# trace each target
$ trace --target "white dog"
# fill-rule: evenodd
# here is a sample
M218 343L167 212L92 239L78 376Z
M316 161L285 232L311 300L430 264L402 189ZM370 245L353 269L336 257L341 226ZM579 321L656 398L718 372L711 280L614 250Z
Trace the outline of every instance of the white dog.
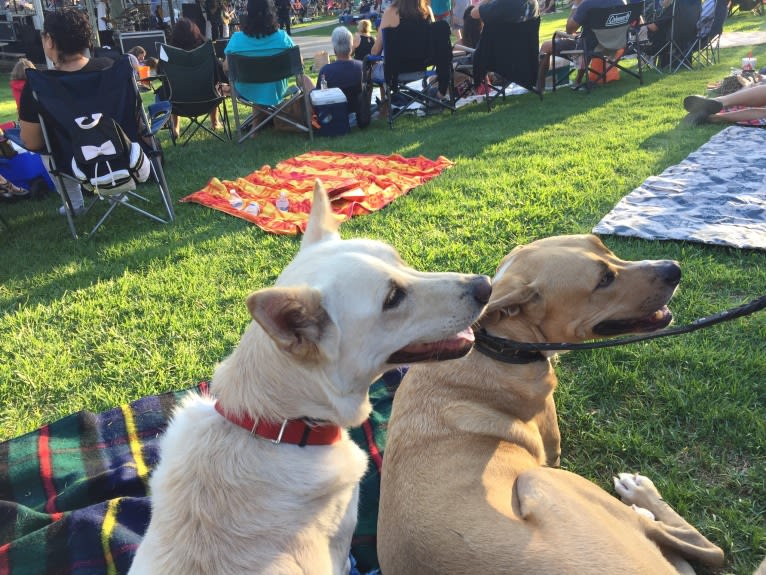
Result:
M152 518L129 575L296 574L346 574L349 569L348 556L357 514L358 484L368 464L364 452L351 441L343 427L360 425L371 411L367 388L384 371L399 364L459 357L470 351L473 339L469 326L478 318L492 291L486 276L419 272L406 266L391 246L368 240L339 240L337 219L332 214L326 194L317 181L309 224L298 253L273 287L252 293L246 303L254 320L235 351L215 369L210 397L190 395L176 412L161 442L160 462L151 478Z

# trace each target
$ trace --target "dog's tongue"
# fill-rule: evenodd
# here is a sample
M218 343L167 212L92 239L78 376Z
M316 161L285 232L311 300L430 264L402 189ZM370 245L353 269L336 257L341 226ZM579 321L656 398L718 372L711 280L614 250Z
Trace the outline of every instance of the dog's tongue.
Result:
M436 361L452 359L464 356L471 348L475 339L473 329L469 327L449 338L435 342L411 344L397 351L389 357L388 362L395 364L402 364L429 361Z

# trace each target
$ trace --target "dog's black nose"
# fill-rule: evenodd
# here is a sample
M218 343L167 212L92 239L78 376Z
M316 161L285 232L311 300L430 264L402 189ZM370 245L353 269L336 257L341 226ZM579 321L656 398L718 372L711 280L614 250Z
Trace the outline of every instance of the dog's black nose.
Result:
M680 281L681 277L681 269L679 265L676 261L667 260L662 262L659 269L659 277L665 284L673 286L677 285Z
M479 303L483 305L487 304L490 298L492 290L491 282L489 276L479 275L473 277L470 281L473 298Z

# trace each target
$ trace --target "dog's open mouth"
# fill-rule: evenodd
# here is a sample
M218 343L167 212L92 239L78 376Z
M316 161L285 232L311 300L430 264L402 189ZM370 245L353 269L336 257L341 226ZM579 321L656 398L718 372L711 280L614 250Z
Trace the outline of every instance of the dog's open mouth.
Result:
M395 364L405 364L418 362L447 360L461 357L467 354L472 347L474 340L473 330L469 327L453 336L439 341L427 343L413 343L393 353L388 359L388 363Z
M611 336L632 333L642 333L655 331L667 327L672 320L672 314L667 306L663 306L662 308L647 316L642 318L619 320L609 320L601 322L594 327L593 331L596 335L603 336Z

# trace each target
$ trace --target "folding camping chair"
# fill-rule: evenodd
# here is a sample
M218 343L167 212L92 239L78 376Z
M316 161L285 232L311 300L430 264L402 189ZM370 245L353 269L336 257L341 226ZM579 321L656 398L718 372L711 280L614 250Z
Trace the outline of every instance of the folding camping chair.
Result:
M185 146L200 128L222 141L226 140L204 123L210 118L212 110L217 107L222 117L225 137L231 140L231 135L225 102L227 97L220 93L216 84L216 69L219 65L212 40L192 50L188 51L158 42L157 49L159 56L158 72L163 82L161 92L164 98L171 102L173 115L187 118L191 121L178 136ZM176 144L176 138L172 136L172 142Z
M479 43L473 56L473 71L474 85L478 87L483 85L487 109L491 110L491 102L498 97L505 99L506 89L511 83L515 83L538 95L542 101L543 95L543 87L538 87L539 45L540 16L521 22L508 22L488 21L484 23Z
M88 234L93 235L117 207L124 207L160 223L167 223L174 219L172 201L162 166L162 153L155 133L169 120L169 106L158 105L152 118L145 112L128 57L123 57L108 69L89 72L67 72L27 70L27 79L40 108L39 118L45 145L44 154L50 155L50 171L65 207L65 213L72 236L76 239L78 235L74 220L75 214L64 184L65 179L74 180L72 162L74 155L73 136L76 130L75 118L100 113L113 119L123 130L130 141L140 144L144 154L150 162L150 176L155 183L166 214L161 217L134 204L133 199L149 202L147 198L133 191L126 191L110 195L94 195L81 215L87 214L101 200L107 203L108 207Z
M426 114L437 109L441 111L445 109L455 112L455 96L453 86L452 49L449 24L445 21L432 22L405 20L398 27L382 29L384 50L383 57L369 55L365 57L363 73L362 104L366 109L362 116L367 116L374 87L382 87L388 110L387 116L390 128L398 117L411 110L424 109ZM382 82L375 70L382 64L383 72ZM446 95L446 99L438 97L437 92ZM430 83L434 77L437 83Z
M683 68L693 70L691 54L696 41L701 10L701 0L674 0L674 5L671 36L671 48L669 62L669 67L672 72L676 72Z
M610 71L616 68L638 79L643 85L642 59L639 55L636 59L638 71L634 71L622 63L628 44L631 30L635 30L635 24L639 22L644 8L643 2L628 3L606 8L594 8L588 11L578 41L579 49L556 51L557 31L553 36L553 53L569 59L579 60L574 88L584 87L587 92L593 84L605 82ZM598 59L603 63L600 69L593 67L592 59ZM555 58L552 58L553 77L557 78ZM635 49L640 52L640 45L636 44Z
M729 8L728 15L731 16L739 12L753 12L758 15L763 15L764 11L763 0L732 0Z
M642 21L636 24L632 33L632 47L638 59L642 60L642 64L661 74L663 70L668 67L671 48L671 36L674 7L674 0L645 0ZM653 31L649 32L649 26L654 27Z
M256 56L231 53L227 54L228 70L236 131L239 137L238 142L241 143L270 122L279 119L304 132L313 140L313 129L311 119L311 111L307 95L304 89L304 70L299 46L294 46L268 56ZM242 84L265 84L282 81L294 78L295 86L291 86L283 100L275 105L250 100L241 94ZM303 110L305 115L302 123L287 114L287 107L300 99L303 99ZM240 104L251 108L252 112L242 120L238 108Z
M684 53L679 56L678 66L684 65L683 62L688 62L690 68L702 67L720 62L720 38L723 31L724 23L728 15L728 0L709 0L714 3L712 18L706 22L700 19L697 28L697 34Z

